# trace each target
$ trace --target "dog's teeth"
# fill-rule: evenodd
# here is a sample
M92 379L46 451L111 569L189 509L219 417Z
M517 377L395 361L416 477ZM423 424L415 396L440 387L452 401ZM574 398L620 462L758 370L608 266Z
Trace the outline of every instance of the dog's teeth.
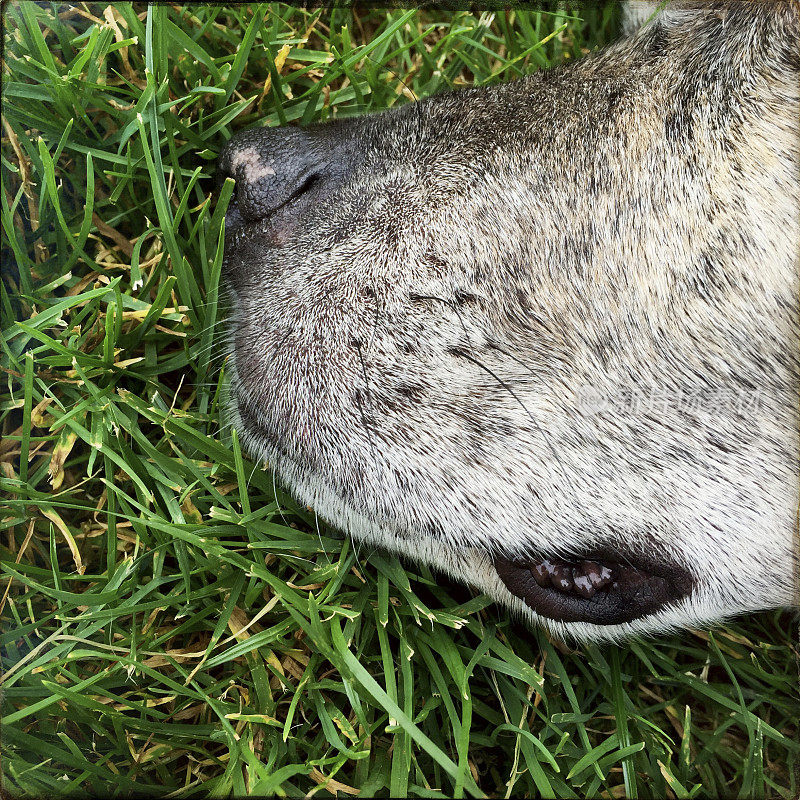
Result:
M573 563L545 559L540 562L526 565L537 584L543 588L554 588L563 593L575 593L587 599L592 598L598 591L609 587L615 589L619 588L618 571L600 563L590 560ZM624 569L624 575L626 582L638 583L646 579L639 571L632 567ZM517 565L523 567L522 562Z
M535 580L539 586L544 588L551 587L550 572L552 565L550 562L545 560L545 561L533 565L530 570Z
M607 567L592 561L584 561L583 573L589 580L595 589L601 589L608 585L612 579L612 571Z
M574 590L583 597L589 599L595 594L596 590L590 579L587 575L574 575Z
M592 561L584 561L582 567L582 573L588 578L595 587L600 580L600 575L601 569L600 565Z
M551 579L554 587L560 591L565 592L573 591L574 585L573 568L565 564L556 564L552 566L551 575Z

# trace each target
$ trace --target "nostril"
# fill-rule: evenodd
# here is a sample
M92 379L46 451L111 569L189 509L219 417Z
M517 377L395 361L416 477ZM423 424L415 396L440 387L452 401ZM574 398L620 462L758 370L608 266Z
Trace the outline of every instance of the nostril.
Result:
M266 168L243 176L236 176L236 198L240 212L244 220L253 222L263 220L271 216L281 209L288 207L313 190L323 179L323 175L317 170L304 174L282 175L279 167L268 172Z
M322 180L322 176L317 173L313 173L304 179L297 189L293 191L281 205L280 207L287 205L301 196L311 191Z
M220 156L218 169L219 181L229 176L236 181L235 194L241 219L245 222L263 221L285 207L289 207L292 213L300 213L310 201L324 191L333 190L348 173L348 147L335 128L323 126L319 129L279 128L262 128L236 134L225 146ZM303 198L303 204L293 205Z

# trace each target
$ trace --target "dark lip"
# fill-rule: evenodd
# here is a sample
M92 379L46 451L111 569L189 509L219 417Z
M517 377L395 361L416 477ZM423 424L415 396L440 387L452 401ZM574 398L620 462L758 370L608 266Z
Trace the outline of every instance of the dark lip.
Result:
M604 566L612 571L614 581L595 591L592 597L584 597L574 591L564 592L550 586L540 586L530 569L546 560L540 556L525 557L511 559L496 557L493 562L498 575L511 594L519 598L540 616L561 622L582 622L600 625L614 625L632 621L655 613L687 596L692 591L693 582L689 572L683 566L642 554L631 554L605 548L588 551L574 558L555 558L547 560L572 564L590 561Z

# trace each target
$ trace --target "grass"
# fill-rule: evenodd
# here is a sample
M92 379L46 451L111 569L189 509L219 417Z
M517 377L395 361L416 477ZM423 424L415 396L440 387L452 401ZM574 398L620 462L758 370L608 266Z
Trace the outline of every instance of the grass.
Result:
M514 627L487 599L439 582L428 570L354 547L282 492L267 471L243 457L219 410L225 369L217 355L223 304L219 285L225 197L209 203L215 156L231 132L265 118L269 124L316 121L381 109L453 87L502 81L576 57L615 36L617 9L610 5L575 6L566 11L304 10L287 6L57 5L25 3L4 6L2 173L2 337L0 565L3 782L10 795L196 796L207 795L483 797L797 797L799 785L797 646L789 614L763 614L720 630L616 647L568 647L544 633Z

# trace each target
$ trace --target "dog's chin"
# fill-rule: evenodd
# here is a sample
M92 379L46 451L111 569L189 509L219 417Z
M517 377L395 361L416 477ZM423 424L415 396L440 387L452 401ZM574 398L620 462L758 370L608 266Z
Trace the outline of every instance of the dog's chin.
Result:
M656 613L691 594L693 582L688 570L676 564L658 562L646 557L614 554L606 551L595 551L578 558L495 558L493 563L498 576L511 594L519 598L541 617L564 623L589 623L597 625L616 625L633 621Z
M602 626L612 626L631 622L652 615L681 600L692 592L694 582L687 569L666 559L603 548L588 551L579 557L569 558L536 556L508 558L496 556L489 561L510 594L520 599L540 617L560 623L587 623ZM280 439L251 408L249 403L242 400L242 386L232 392L230 411L249 451L273 462L275 467L290 467L293 489L299 478L303 484L310 482L319 492L320 486L281 445ZM322 515L348 530L347 521L325 513L329 504L323 501ZM322 498L304 492L305 502L314 503ZM382 535L365 537L379 544L384 544ZM337 498L330 508L342 509L342 498ZM423 555L401 547L405 554L418 557ZM469 576L460 576L469 583Z

